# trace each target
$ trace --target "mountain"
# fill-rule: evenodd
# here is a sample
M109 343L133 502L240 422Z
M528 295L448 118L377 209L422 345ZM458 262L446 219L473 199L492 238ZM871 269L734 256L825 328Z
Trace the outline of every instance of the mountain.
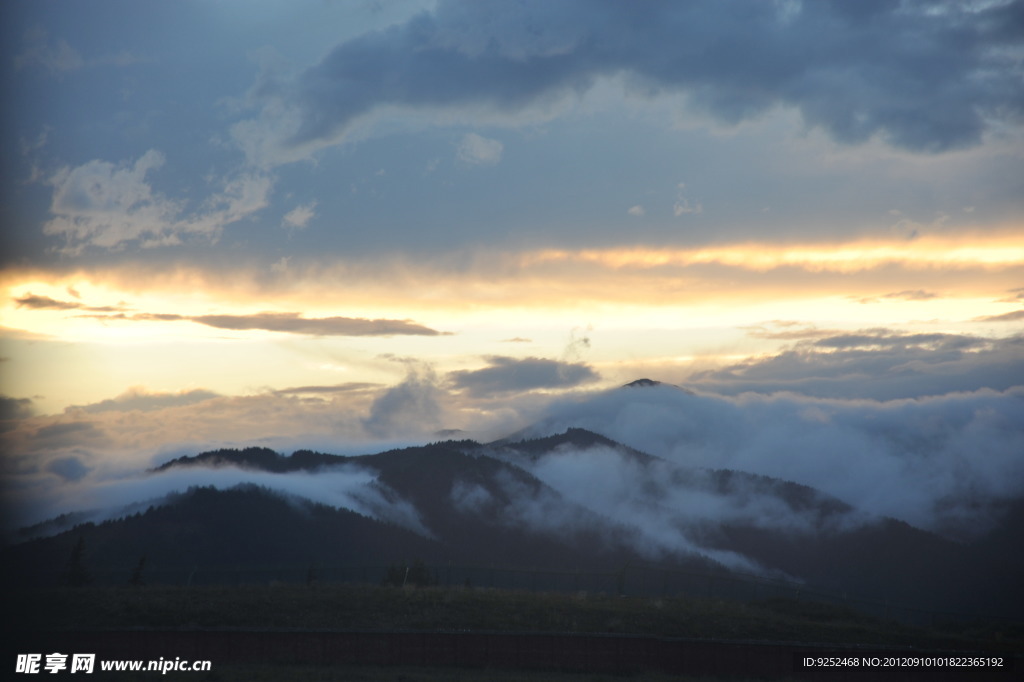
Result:
M737 570L797 580L814 589L918 606L923 609L1024 615L1024 587L1017 576L1024 574L1024 555L1018 538L1024 537L1024 499L1010 505L1000 525L977 543L962 544L891 518L868 516L845 502L802 484L744 472L681 467L582 429L569 429L563 434L512 443L501 441L485 446L492 455L526 466L553 485L556 479L544 476L544 460L569 452L592 455L592 461L583 463L577 471L602 465L596 459L600 452L614 452L623 462L613 473L621 480L629 480L628 501L620 497L608 516L643 518L642 526L676 530L700 552ZM736 556L750 561L750 567L730 562Z
M5 565L17 575L43 583L57 579L66 568L74 546L81 539L85 549L84 563L99 582L109 572L124 574L144 557L149 575L158 580L161 573L178 573L196 568L221 569L292 565L304 567L321 563L388 563L409 555L436 561L441 555L439 544L399 526L371 519L351 511L284 497L259 486L242 485L226 490L195 486L139 513L97 524L87 523L52 537L33 540L5 550ZM402 548L404 553L395 557L394 548Z
M345 458L306 450L295 451L291 456L284 456L268 448L251 447L243 449L223 449L201 453L195 456L184 456L173 459L153 469L152 473L158 473L181 467L204 467L208 468L229 467L278 473L298 471L311 471L321 467L341 463Z
M640 378L624 385L623 388L641 388L664 385L659 381L646 378Z
M818 589L938 610L1021 614L1019 576L1024 570L1019 541L1024 524L1024 502L1009 506L1003 525L973 545L960 544L893 519L869 517L840 500L801 484L743 472L683 467L623 445L594 432L575 428L540 438L481 442L454 440L360 456L339 456L303 450L288 456L263 448L212 451L174 459L148 472L150 477L188 474L196 485L124 517L17 544L4 550L4 564L23 580L49 572L51 579L65 569L78 541L85 545L89 566L99 575L116 569L123 576L145 556L147 571L281 566L362 565L383 566L416 559L429 563L572 571L582 569L616 571L623 567L648 565L722 574L739 573L788 578ZM260 484L244 483L220 490L204 483L226 470L257 476Z
M648 454L621 444L599 434L580 428L568 428L564 433L538 438L513 440L509 438L501 439L482 447L489 455L501 458L522 457L535 461L544 455L553 452L573 450L585 450L598 447L613 449L624 457L642 462L646 464L659 459Z

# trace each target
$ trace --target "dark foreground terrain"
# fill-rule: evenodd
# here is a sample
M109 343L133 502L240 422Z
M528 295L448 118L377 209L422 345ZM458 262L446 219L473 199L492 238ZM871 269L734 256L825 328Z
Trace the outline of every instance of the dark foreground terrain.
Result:
M508 680L683 679L693 669L692 679L735 679L735 672L748 679L889 679L883 676L818 677L793 669L793 653L945 652L1000 656L1019 669L1024 648L1024 626L1005 623L936 623L929 627L914 627L870 617L842 607L785 599L739 602L684 597L654 598L524 592L466 588L415 588L315 584L223 587L135 586L26 590L7 596L13 628L7 642L16 653L62 651L109 651L109 657L210 659L210 672L169 673L109 673L110 679L269 680ZM998 674L965 676L948 670L890 679L1013 679ZM773 669L760 670L761 659Z
M1024 647L1024 624L981 622L937 623L930 627L914 627L868 616L844 607L790 599L743 602L683 597L645 598L583 593L571 594L464 588L403 588L360 585L315 585L226 586L145 586L62 588L21 591L7 598L27 630L190 629L222 628L381 631L596 633L764 641L795 641L838 644L909 646L924 648L979 648L1010 651Z

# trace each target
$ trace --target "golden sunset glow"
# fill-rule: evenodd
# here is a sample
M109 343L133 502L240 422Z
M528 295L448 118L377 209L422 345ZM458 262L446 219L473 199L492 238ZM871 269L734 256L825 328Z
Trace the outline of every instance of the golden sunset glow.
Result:
M286 647L232 656L220 674L232 680L288 653L283 676L321 656L263 597L393 591L394 604L430 594L496 594L532 575L533 588L645 601L738 602L721 635L752 632L782 656L796 624L768 617L766 594L829 606L799 627L815 633L837 603L866 624L827 631L839 649L885 643L893 652L923 645L1000 653L1022 640L1004 627L1024 617L1020 550L1005 539L1024 535L1024 0L728 0L346 0L184 0L7 0L0 15L4 111L0 149L0 546L23 642L18 673L131 663L66 651L91 629L81 609L58 607L117 597L96 627L158 643L163 618L188 641L196 621ZM685 623L630 616L642 636L684 637ZM628 654L616 667L643 674L678 662ZM209 585L223 606L188 615ZM348 614L390 636L388 618ZM181 594L188 613L165 609L168 595ZM184 672L185 660L166 650L160 660Z
M67 360L40 372L10 374L9 385L21 394L47 387L41 403L55 410L100 399L130 384L171 391L203 387L230 394L339 380L387 383L405 370L375 357L427 357L439 373L481 364L483 356L507 353L559 357L577 333L594 339L579 357L589 357L612 384L627 378L631 364L616 360L621 352L648 359L640 363L652 374L659 367L678 377L690 366L714 366L750 354L772 352L784 345L785 335L751 333L750 326L788 319L807 329L856 330L883 326L894 330L962 333L977 329L981 318L993 318L1019 308L1005 293L1024 271L1024 240L998 234L971 245L960 239L922 238L911 243L871 242L793 247L763 243L686 250L627 247L606 250L552 251L477 256L480 265L458 274L421 264L337 264L292 270L285 276L257 281L258 273L244 268L219 273L183 268L142 278L127 269L7 278L3 325L54 346L56 356L65 356L64 343L83 349L92 360L75 371L83 378L72 388L65 384ZM292 315L288 320L385 319L426 328L434 335L341 336L331 331L278 331L265 322L267 316ZM740 355L720 352L729 347L744 349ZM181 381L186 365L192 378Z
M653 268L665 266L683 267L704 264L718 264L761 272L784 267L796 267L810 272L833 271L845 273L858 272L893 265L905 268L1000 268L1024 265L1024 238L1018 234L1009 236L978 237L982 243L964 238L930 237L898 242L861 242L842 244L801 245L747 244L715 248L677 249L620 248L605 250L582 250L578 251L550 250L524 256L525 264L553 262L590 262L613 268Z
M882 42L907 51L831 54L828 71L803 55L800 41L715 35L742 25L769 35L818 36L821 12L838 46L860 32L831 4L806 12L799 3L771 3L735 22L727 2L680 10L671 3L600 3L582 15L573 3L432 2L310 4L301 11L270 4L165 5L58 2L60 13L30 2L14 12L2 67L13 106L0 134L8 151L0 271L0 431L19 471L52 477L47 462L107 463L153 457L188 440L221 447L261 443L328 446L422 441L454 429L500 437L539 419L545 406L647 377L719 396L797 394L808 400L900 400L959 393L1014 390L1020 384L1024 326L1024 131L1019 124L1019 76L1004 59L1008 46L945 45L947 35L984 31L989 5L931 13L909 5L873 28ZM726 59L679 51L684 42L620 36L618 14L683 34L703 16L712 30L690 35L709 56L734 39L745 48ZM928 40L907 42L912 22L937 29ZM749 71L779 65L752 89ZM932 71L938 54L962 70ZM606 56L589 51L598 45L619 46Z

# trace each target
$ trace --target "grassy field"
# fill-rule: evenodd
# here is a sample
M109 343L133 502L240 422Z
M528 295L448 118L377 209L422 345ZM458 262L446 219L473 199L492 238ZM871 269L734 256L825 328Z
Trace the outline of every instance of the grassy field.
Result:
M1008 624L951 624L920 628L874 618L840 606L784 599L743 602L683 597L657 599L590 594L543 593L457 588L401 588L343 584L214 587L145 586L64 588L20 591L7 596L11 611L29 629L81 630L139 628L197 629L220 628L325 630L546 632L569 633L615 633L687 638L919 647L934 649L980 648L1011 652L1024 651L1024 626Z

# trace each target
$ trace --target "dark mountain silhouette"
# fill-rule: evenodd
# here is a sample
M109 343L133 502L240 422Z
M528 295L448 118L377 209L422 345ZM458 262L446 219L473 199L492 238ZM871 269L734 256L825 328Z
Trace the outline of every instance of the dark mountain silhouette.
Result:
M623 388L641 388L664 385L663 382L646 378L641 378L628 383L623 386Z
M344 459L337 456L304 450L295 451L291 456L284 456L268 448L252 447L243 449L222 449L202 453L195 456L183 456L169 461L151 471L162 472L173 468L194 466L212 468L225 466L276 473L281 473L304 470L309 471L339 463Z
M515 440L503 439L491 443L486 446L487 453L498 456L517 454L534 460L549 452L569 449L584 450L596 447L603 447L615 450L625 457L647 463L657 460L658 458L621 444L599 434L580 428L569 428L563 433L539 438Z
M804 485L744 472L680 467L584 429L571 429L538 439L502 440L484 444L469 440L446 441L363 456L340 456L302 450L287 457L266 448L214 451L172 460L149 472L155 476L173 469L195 470L199 481L204 469L231 467L285 475L291 472L329 472L340 465L374 473L364 497L377 519L247 484L223 491L199 486L171 496L138 513L98 524L82 524L61 533L5 548L3 562L25 581L30 576L59 575L78 542L84 545L83 563L98 576L110 568L129 574L144 556L146 570L154 574L163 569L339 564L381 566L417 558L428 563L570 570L619 570L622 566L647 564L725 573L727 568L708 557L725 553L744 557L770 575L790 577L816 588L935 610L975 611L1020 615L1024 562L1019 540L1024 534L1024 500L1009 504L1003 523L985 538L967 546L892 519L866 518L846 503ZM628 504L689 541L677 551L653 554L637 542L643 521L616 516L614 508L575 503L532 473L548 459L569 453L582 457L620 457L638 479ZM387 523L386 505L403 505L418 516L419 525ZM723 505L738 509L765 509L788 522L768 522L756 513L727 516L714 511ZM668 504L670 497L708 501L688 507Z
M87 522L53 537L34 540L5 549L5 565L24 581L52 582L55 570L63 567L75 542L84 541L85 551L84 563L98 574L135 565L145 556L148 573L215 567L223 569L290 565L302 567L318 563L379 564L413 556L436 561L443 555L439 545L406 529L363 516L351 511L286 497L259 486L243 485L225 491L199 486L171 496L162 504L126 517L97 524Z
M664 386L693 395L693 391L675 384L671 384L647 378L641 378L628 383L619 388L621 389L639 389Z

